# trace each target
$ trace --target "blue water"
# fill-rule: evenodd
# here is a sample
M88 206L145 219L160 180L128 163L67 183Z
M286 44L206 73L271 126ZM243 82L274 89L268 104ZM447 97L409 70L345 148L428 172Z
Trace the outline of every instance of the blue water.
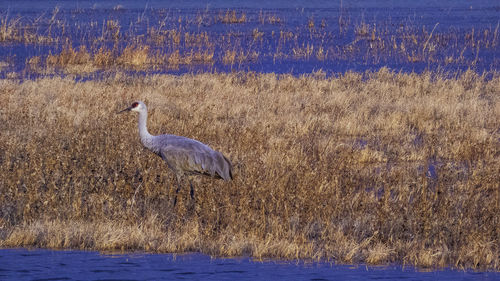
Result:
M0 18L5 19L19 19L20 24L34 24L38 34L69 37L73 47L85 46L96 47L94 38L102 38L97 44L111 48L116 45L121 50L131 42L127 38L139 38L154 51L169 54L174 51L170 45L159 45L148 41L147 30L153 27L164 30L179 30L181 34L206 32L215 44L208 47L214 54L214 64L182 65L173 69L160 69L153 72L165 73L250 71L301 74L321 70L327 73L341 73L347 71L377 70L385 66L396 71L419 72L426 70L445 72L462 71L471 68L479 72L497 70L500 64L500 43L498 28L500 21L500 2L488 0L468 1L406 0L362 1L262 1L193 0L187 1L131 1L55 1L51 0L33 1L0 1ZM26 63L30 57L59 53L64 46L62 42L39 44L0 41L0 61L9 66L0 67L0 77L12 71L27 76L33 75ZM407 51L378 54L370 48L374 44L381 44L355 34L355 27L364 23L376 27L378 31L384 30L380 38L384 41L382 49L403 44ZM221 62L226 50L224 38L230 33L234 34L232 43L240 50L259 52L259 58L229 66ZM223 24L213 19L229 10L236 10L239 16L245 13L247 21L239 24ZM293 58L294 50L303 49L309 44L313 45L315 53L321 46L328 55L323 61L314 55L306 58ZM118 43L107 34L103 34L103 28L109 19L119 23L121 35ZM278 39L281 31L294 33L298 37L281 43ZM417 58L423 52L421 42L429 37L429 50L433 55L423 54L424 60ZM181 54L197 51L183 41L182 36L179 48ZM275 16L281 19L280 23L260 22L261 16ZM419 45L415 45L399 30L408 28L405 34L418 36ZM264 32L261 40L254 41L253 30ZM470 35L475 43L470 45L464 38ZM308 27L308 21L313 21L315 28L312 32ZM274 57L278 49L288 56ZM344 23L349 28L344 32L339 31ZM415 54L416 60L407 61L410 54ZM64 23L64 28L59 27L55 22ZM197 21L200 15L205 19L201 22ZM353 53L345 52L353 46ZM434 29L434 34L430 39L429 34Z
M0 253L0 280L183 280L328 280L448 280L452 281L467 280L500 280L500 273L445 270L422 272L410 267L392 266L381 267L337 265L322 263L312 263L308 264L288 262L253 261L247 258L235 259L212 258L208 256L199 254L174 255L170 254L134 254L106 255L95 252L12 249L2 249Z

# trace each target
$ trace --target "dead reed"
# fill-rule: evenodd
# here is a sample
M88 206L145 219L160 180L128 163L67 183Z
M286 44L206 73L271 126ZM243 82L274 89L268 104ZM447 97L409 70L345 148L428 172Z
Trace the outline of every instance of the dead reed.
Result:
M78 82L70 78L55 77L24 81L0 80L0 242L0 247L36 247L165 252L197 251L220 256L248 255L259 258L331 260L336 262L381 264L395 262L425 267L450 267L500 270L500 189L500 77L495 72L487 79L470 71L448 78L438 74L399 74L382 69L377 72L353 73L327 78L321 72L303 76L247 73L133 77L118 73L103 79ZM196 184L196 202L189 201L188 189L182 190L176 208L172 206L174 177L161 160L141 147L136 127L136 116L114 114L135 99L143 99L150 107L150 131L154 133L173 133L201 140L229 156L235 167L235 180L229 183L201 178Z
M339 27L329 25L329 19L308 18L303 14L297 14L296 19L290 23L276 15L262 12L252 15L240 10L202 10L195 14L180 15L167 13L164 17L161 11L151 11L151 22L155 15L162 14L161 20L151 23L142 17L135 22L125 22L111 17L100 22L92 18L72 22L55 8L52 13L22 17L5 14L0 17L0 44L25 44L37 50L51 50L35 52L32 57L26 58L26 69L36 74L55 73L86 74L118 68L129 70L150 71L178 69L183 66L199 67L233 65L243 66L254 63L277 64L291 62L329 62L336 63L355 62L364 65L423 65L460 68L478 66L482 69L498 69L498 60L493 58L498 45L499 23L493 23L490 27L463 29L457 28L441 29L438 21L432 29L409 22L390 23L381 21L349 20L342 14L338 20ZM0 57L0 61L12 66L13 57ZM211 29L211 25L224 25L218 32ZM122 13L118 7L115 13Z

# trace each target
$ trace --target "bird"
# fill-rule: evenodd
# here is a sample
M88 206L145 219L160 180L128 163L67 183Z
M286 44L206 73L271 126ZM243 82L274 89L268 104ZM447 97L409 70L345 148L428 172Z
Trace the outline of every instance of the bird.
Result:
M174 200L174 206L176 205L178 192L181 188L183 178L187 177L190 184L190 193L191 199L194 199L194 189L190 177L192 175L202 175L229 181L233 179L231 162L222 153L212 149L207 145L199 141L189 138L172 134L152 135L148 132L147 125L148 112L145 103L141 101L135 101L128 107L118 112L117 114L131 111L139 113L138 122L138 126L141 143L149 150L161 157L175 174L177 183L176 196Z

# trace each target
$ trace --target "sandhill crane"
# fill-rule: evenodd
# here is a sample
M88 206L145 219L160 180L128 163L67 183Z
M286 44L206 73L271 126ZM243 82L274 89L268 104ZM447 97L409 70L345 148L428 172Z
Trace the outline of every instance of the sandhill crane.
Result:
M181 187L182 179L187 175L190 185L190 193L192 200L194 197L194 190L189 176L199 174L222 179L228 181L232 180L232 166L229 160L223 154L196 140L176 135L166 134L154 136L149 133L147 129L147 106L141 101L135 101L132 105L118 113L129 111L134 111L139 113L138 127L142 145L159 156L166 162L169 168L175 172L177 181L176 195ZM174 198L174 205L176 204L177 198Z

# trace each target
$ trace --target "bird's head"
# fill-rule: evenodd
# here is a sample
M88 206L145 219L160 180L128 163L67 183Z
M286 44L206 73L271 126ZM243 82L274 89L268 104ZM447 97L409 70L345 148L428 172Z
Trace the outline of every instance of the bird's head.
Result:
M134 102L127 108L117 113L120 113L128 111L133 111L140 112L146 110L146 105L141 101L138 101Z

